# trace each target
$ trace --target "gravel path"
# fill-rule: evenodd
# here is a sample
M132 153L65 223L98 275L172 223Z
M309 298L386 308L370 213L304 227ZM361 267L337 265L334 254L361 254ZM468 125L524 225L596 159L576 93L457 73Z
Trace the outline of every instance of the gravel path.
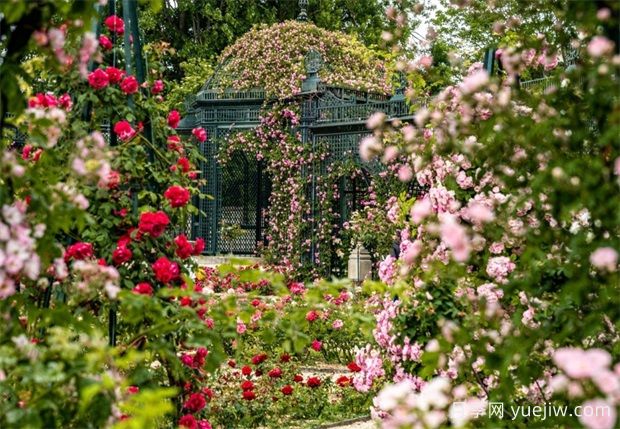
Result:
M372 420L368 420L366 421L361 421L335 426L324 426L321 428L338 429L376 429L376 426Z

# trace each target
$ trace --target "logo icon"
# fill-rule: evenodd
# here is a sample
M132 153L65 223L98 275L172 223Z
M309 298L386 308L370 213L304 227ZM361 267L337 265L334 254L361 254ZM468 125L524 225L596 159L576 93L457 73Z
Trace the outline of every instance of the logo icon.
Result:
M458 419L463 419L468 417L468 411L466 407L466 403L464 402L453 402L450 407L450 415L453 416Z
M504 404L501 402L489 402L488 405L488 416L489 418L494 417L498 417L499 419L503 419L504 413Z

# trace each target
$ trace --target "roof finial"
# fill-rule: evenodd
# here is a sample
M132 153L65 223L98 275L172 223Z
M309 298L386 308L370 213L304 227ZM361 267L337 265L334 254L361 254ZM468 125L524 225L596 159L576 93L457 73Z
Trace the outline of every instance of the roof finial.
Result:
M297 18L298 21L302 21L304 22L308 20L307 10L306 9L308 5L308 0L299 0L298 3L300 8L300 12Z

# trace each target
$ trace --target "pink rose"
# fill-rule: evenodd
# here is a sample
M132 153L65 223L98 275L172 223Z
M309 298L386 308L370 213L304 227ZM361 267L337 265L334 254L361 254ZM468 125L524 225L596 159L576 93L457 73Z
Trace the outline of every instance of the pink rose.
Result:
M596 348L587 350L569 347L567 348L561 348L555 351L553 355L553 362L570 377L576 379L590 378L597 372L607 369L611 363L611 356L606 350Z
M610 40L603 36L594 36L587 46L587 51L590 56L596 58L604 56L612 52L614 47L614 43Z
M432 213L432 207L431 202L428 196L426 196L420 200L417 200L412 207L410 211L410 215L412 220L415 224L421 223L424 218L428 216Z
M581 406L579 420L583 425L589 429L613 429L615 426L617 415L616 406L603 399L594 399L585 402Z
M615 271L617 266L618 260L618 254L616 250L610 247L602 247L595 250L590 256L590 261L593 266L601 270Z

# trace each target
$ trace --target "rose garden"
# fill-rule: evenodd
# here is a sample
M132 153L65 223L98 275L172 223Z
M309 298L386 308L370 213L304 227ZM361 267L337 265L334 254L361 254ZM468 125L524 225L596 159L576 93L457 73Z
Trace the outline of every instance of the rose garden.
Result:
M620 5L617 1L520 0L341 0L267 1L3 0L0 9L0 428L450 428L569 428L610 429L620 427Z

